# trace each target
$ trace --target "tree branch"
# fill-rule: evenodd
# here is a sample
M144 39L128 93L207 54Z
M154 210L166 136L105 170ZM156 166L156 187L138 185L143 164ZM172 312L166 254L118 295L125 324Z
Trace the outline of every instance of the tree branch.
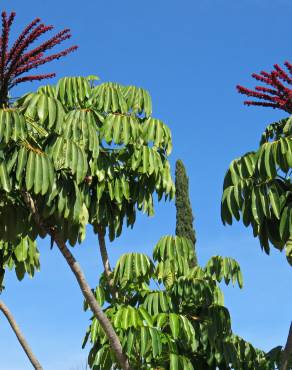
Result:
M36 370L40 370L44 369L42 367L33 353L29 345L25 339L20 329L11 313L8 308L3 302L4 301L0 301L0 309L3 313L7 319L18 340L26 354L31 363Z
M119 297L113 283L112 276L111 278L112 272L106 246L104 235L104 231L101 226L97 226L99 227L97 228L100 252L101 255L104 268L104 271L110 291L113 299L115 300Z
M280 370L288 370L290 356L292 355L292 322L291 322L287 340L285 347L281 355L281 363Z
M124 354L119 338L113 328L111 323L96 300L89 285L86 280L85 276L78 263L68 248L62 238L54 228L47 226L38 212L36 205L32 197L27 191L22 191L23 198L35 221L38 226L49 235L56 244L64 257L75 276L84 297L96 318L100 323L104 331L108 338L112 350L115 355L118 362L123 370L131 370L131 368L127 358Z

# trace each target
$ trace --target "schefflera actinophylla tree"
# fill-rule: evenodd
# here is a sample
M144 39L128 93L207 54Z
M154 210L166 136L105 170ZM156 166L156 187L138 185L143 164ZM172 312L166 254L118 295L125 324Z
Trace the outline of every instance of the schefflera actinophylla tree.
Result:
M60 80L56 86L50 85L39 88L37 92L28 94L16 101L12 109L0 111L0 125L5 125L8 121L11 128L8 145L4 146L0 175L5 203L9 203L11 198L16 212L15 227L24 235L28 235L33 241L38 237L50 236L52 243L56 243L66 259L74 273L85 297L109 337L114 352L123 368L130 368L123 354L117 337L94 297L78 265L70 251L66 246L67 240L72 246L85 239L85 228L90 223L101 240L107 229L111 240L121 233L124 219L128 226L133 226L137 209L153 215L153 197L155 192L160 200L164 195L166 198L174 196L174 187L171 177L168 159L171 149L171 136L169 128L159 120L152 118L151 98L146 90L132 86L124 86L113 83L96 84L97 77L67 77ZM22 211L22 217L18 216L18 209Z

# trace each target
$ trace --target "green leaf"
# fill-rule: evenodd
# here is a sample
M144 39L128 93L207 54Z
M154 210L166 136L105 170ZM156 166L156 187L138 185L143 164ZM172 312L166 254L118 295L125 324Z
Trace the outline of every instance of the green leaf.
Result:
M28 246L26 242L26 239L22 239L15 249L14 252L14 253L16 257L18 262L24 262L26 260L28 252Z
M169 322L171 331L174 338L177 339L179 335L180 331L180 327L179 316L173 313L170 313L169 316Z
M269 199L273 212L277 219L280 219L280 203L279 194L276 186L274 185L270 185L268 193Z
M286 206L283 211L281 215L280 223L280 227L279 230L281 239L286 240L288 239L290 231L290 218L291 208L287 206Z
M34 190L35 194L37 194L41 191L42 187L43 175L42 156L40 155L35 155L35 173L34 186Z
M179 359L177 354L171 353L170 356L170 369L173 370L177 370L181 369L179 367Z
M0 165L0 178L2 187L6 192L10 192L11 190L11 184L7 169L6 164L3 162L1 162Z

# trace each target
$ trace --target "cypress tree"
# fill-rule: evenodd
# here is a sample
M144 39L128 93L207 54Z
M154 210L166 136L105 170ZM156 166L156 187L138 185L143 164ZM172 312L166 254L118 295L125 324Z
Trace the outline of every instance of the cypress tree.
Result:
M175 199L176 213L176 235L186 237L192 241L195 249L196 238L195 231L193 226L193 222L194 218L189 197L189 181L184 164L181 160L176 161L175 179L176 195ZM194 263L196 266L197 262L196 251L195 253L195 259Z

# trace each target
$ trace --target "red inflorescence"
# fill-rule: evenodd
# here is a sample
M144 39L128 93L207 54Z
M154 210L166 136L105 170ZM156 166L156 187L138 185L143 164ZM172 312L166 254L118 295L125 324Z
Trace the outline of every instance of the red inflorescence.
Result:
M10 88L22 82L46 79L54 77L54 73L36 75L32 75L21 77L20 76L29 71L53 60L58 59L68 54L77 49L77 46L73 46L62 51L45 57L46 52L67 39L71 38L70 29L65 29L41 44L35 48L28 51L27 49L41 36L53 29L53 26L47 26L41 23L41 19L37 18L28 25L19 36L8 51L9 42L9 38L11 26L15 17L14 11L8 17L4 10L2 13L2 33L0 37L0 95L5 95Z
M274 65L274 70L270 73L264 72L266 71L261 71L260 74L253 73L252 76L254 78L258 81L263 82L270 87L260 86L256 86L255 90L251 90L237 84L237 89L239 93L252 97L259 99L259 101L249 100L245 101L244 104L249 105L259 106L263 106L282 109L289 113L292 113L292 89L286 85L292 85L292 64L287 61L284 63L288 71L287 72L277 64Z

